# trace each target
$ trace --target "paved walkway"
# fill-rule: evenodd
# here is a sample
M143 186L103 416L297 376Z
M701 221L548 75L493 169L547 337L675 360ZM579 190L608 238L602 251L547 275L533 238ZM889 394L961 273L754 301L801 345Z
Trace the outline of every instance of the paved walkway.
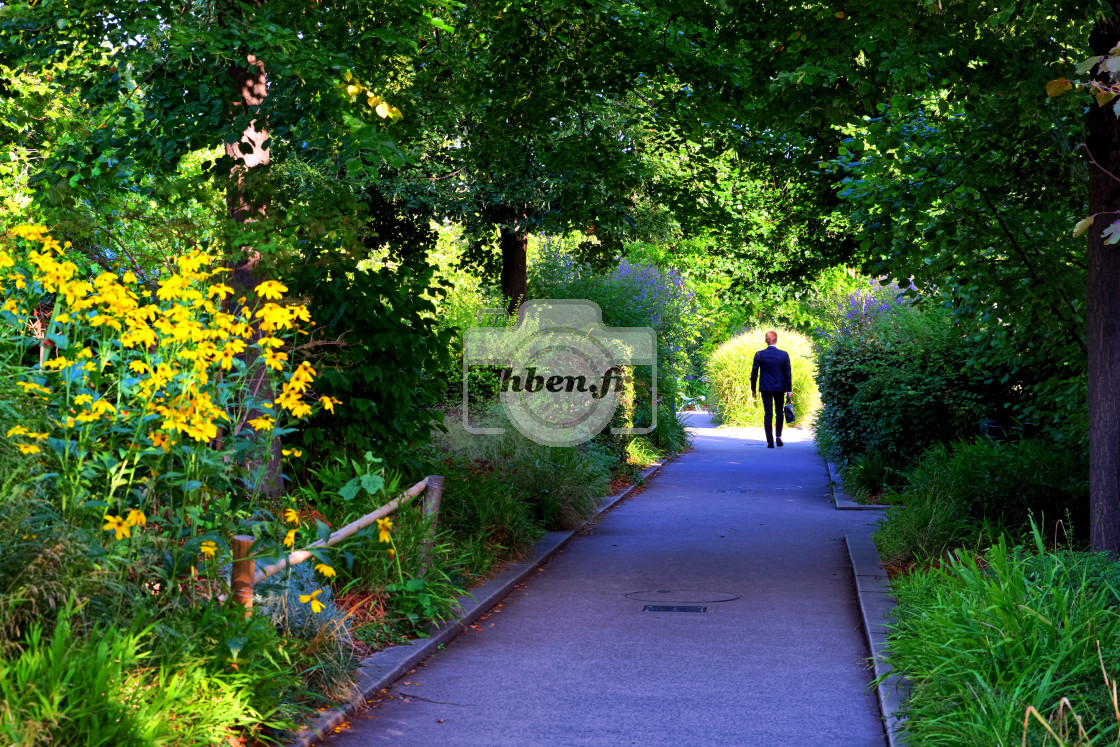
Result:
M605 515L598 527L576 538L495 611L393 687L390 698L353 718L348 731L327 740L336 747L383 745L791 745L796 747L886 744L875 696L866 692L870 677L844 534L871 533L877 513L837 511L829 501L828 475L808 433L788 430L785 448L766 450L760 429L714 429L701 414L694 417L695 450L664 466L644 490ZM706 612L643 612L644 605L706 607Z

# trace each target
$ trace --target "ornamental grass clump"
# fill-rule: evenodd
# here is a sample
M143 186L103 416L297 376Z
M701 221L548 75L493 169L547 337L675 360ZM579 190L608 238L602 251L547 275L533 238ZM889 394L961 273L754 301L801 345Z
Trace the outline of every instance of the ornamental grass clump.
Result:
M712 406L723 425L758 427L763 423L763 405L761 397L753 398L751 394L751 374L755 352L766 348L764 334L770 328L758 327L743 332L720 345L707 361L707 372L712 392ZM800 333L778 327L778 347L790 354L793 386L793 402L797 416L796 425L811 425L820 406L820 398L815 379L815 354L810 340Z
M1115 744L1118 722L1108 680L1120 667L1120 658L1115 643L1120 635L1119 567L1100 554L1048 549L1035 526L1032 548L1009 548L1002 538L982 554L958 551L937 568L915 572L893 584L899 599L898 621L889 637L889 663L913 685L905 708L907 742L925 745ZM1080 718L1085 738L1052 742L1047 728L1032 713L1056 720L1065 698Z

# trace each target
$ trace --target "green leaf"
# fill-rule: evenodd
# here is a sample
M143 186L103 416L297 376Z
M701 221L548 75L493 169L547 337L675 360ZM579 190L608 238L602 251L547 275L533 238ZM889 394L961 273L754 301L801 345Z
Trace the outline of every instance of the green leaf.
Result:
M363 489L372 496L377 494L384 484L384 480L382 476L375 474L371 474L367 473L360 476L359 480Z
M354 478L349 481L339 490L339 494L344 500L349 501L354 499L358 494L361 489L359 478Z
M1087 74L1102 60L1102 56L1093 56L1083 61L1077 65L1075 69L1077 73L1082 75Z

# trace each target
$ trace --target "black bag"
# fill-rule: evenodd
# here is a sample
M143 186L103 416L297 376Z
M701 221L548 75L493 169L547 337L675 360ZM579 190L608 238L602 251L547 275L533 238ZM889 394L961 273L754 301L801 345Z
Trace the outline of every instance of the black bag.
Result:
M784 413L785 421L787 424L795 422L796 417L792 403L791 398L787 395L787 402L784 409Z

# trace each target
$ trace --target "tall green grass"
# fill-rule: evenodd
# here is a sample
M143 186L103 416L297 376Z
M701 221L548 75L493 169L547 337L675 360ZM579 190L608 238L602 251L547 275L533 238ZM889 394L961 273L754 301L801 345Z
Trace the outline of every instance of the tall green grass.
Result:
M724 425L737 426L760 426L763 421L763 405L761 397L756 399L751 396L750 382L754 356L756 352L766 347L764 335L768 328L759 327L742 333L720 345L707 361L707 373L713 394L710 404ZM797 415L796 425L811 425L820 406L820 398L815 379L814 352L809 338L793 330L777 329L778 335L777 347L790 353L794 404Z
M78 632L70 622L79 609L70 605L51 629L33 622L19 648L0 658L0 743L29 747L36 745L70 745L88 747L206 746L229 743L239 727L251 730L266 721L279 728L291 724L276 712L277 694L291 686L293 677L283 672L283 663L274 663L263 672L246 650L239 667L230 666L230 646L247 649L254 634L244 635L251 623L233 624L243 635L223 642L224 656L204 655L191 646L179 651L156 654L159 631L154 625L133 631L110 626L99 627L87 635Z
M1008 745L1056 743L1039 720L1027 715L1033 708L1046 719L1055 719L1065 697L1081 719L1086 738L1077 741L1076 729L1069 744L1114 744L1118 725L1107 683L1108 673L1120 672L1120 567L1100 555L1063 550L1047 551L1039 530L1034 527L1032 548L1010 548L1002 538L984 553L959 551L947 559L942 567L916 572L894 583L899 602L898 621L889 637L890 663L913 684L905 712L908 743L915 745Z

